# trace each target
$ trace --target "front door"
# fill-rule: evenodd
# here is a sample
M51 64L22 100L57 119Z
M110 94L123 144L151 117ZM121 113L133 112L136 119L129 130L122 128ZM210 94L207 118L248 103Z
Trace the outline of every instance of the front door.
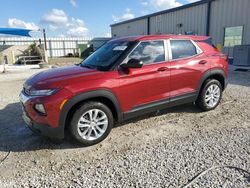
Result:
M143 61L143 65L142 68L131 68L128 70L119 70L120 78L120 90L121 104L123 112L130 111L139 107L140 106L149 104L157 101L163 99L168 99L169 95L170 72L168 68L169 64L166 62L165 51L165 45L163 40L159 40L155 41L144 41L140 42L136 48L130 53L124 63L131 59L137 59Z

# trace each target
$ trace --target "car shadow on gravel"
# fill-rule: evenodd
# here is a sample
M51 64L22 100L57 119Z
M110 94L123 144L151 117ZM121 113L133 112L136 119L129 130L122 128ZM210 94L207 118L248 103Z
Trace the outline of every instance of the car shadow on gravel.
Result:
M22 119L22 111L21 107L19 103L14 103L6 106L4 109L0 110L0 151L7 152L5 151L17 152L32 151L45 149L49 149L53 150L56 149L60 149L75 148L82 147L71 141L67 134L65 140L61 144L52 142L52 141L44 137L35 134L31 132L29 128L25 126L25 122Z
M6 106L4 109L0 110L0 151L6 152L7 151L16 152L33 151L45 149L52 149L50 150L58 149L79 148L84 147L76 143L72 140L68 134L65 135L66 138L59 144L52 141L44 137L37 135L32 132L26 127L24 122L22 119L22 111L21 107L19 103L14 103ZM199 109L191 105L185 105L176 107L158 112L157 113L153 113L135 118L116 125L115 127L119 127L125 125L129 123L135 123L144 119L151 117L155 117L160 116L164 114L171 113L179 113L183 112L190 113L200 113Z
M130 119L116 125L114 126L117 127L123 126L129 123L135 123L145 119L155 117L159 117L163 115L174 113L193 113L197 114L198 113L202 113L202 112L199 108L192 104L186 104L182 105L169 108L155 112L147 114Z

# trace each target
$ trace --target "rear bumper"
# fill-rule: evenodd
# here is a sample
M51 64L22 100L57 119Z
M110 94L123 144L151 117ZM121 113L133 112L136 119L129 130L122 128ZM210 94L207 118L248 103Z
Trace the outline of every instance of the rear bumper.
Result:
M25 122L28 128L33 132L39 135L41 135L50 138L59 139L63 139L64 137L64 131L61 127L55 128L53 128L48 125L39 124L32 122L30 118L27 116L25 112L23 112L23 119Z

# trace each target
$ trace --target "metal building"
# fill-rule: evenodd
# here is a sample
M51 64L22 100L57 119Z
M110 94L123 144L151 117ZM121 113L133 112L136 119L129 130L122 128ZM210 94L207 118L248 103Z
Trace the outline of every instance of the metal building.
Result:
M185 34L204 35L211 36L215 45L231 56L233 56L233 47L236 45L245 45L250 44L250 0L202 0L197 2L189 4L179 7L163 11L129 20L111 25L112 36L117 37L133 35L165 34Z

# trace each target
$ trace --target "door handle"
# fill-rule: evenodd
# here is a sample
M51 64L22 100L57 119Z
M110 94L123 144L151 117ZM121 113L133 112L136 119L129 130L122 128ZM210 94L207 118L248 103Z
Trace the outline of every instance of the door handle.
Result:
M168 70L168 68L166 67L162 67L157 70L159 72L163 72Z
M206 60L201 60L199 63L199 64L204 65L208 63Z

